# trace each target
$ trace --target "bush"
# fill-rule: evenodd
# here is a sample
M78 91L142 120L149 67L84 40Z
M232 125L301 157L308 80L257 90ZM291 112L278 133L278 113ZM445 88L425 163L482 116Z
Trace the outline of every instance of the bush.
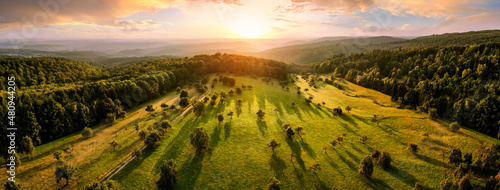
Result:
M147 105L147 108L145 110L149 112L151 112L155 111L155 110L152 105Z
M383 167L385 169L387 169L391 167L392 158L391 157L389 153L385 152L384 151L378 159L377 163Z
M147 135L148 137L148 132L145 130L141 130L139 133L140 140L142 140L146 139Z
M362 135L360 138L361 143L365 144L368 139L369 138L365 135Z
M333 109L333 113L334 117L336 115L341 115L342 113L342 109L339 107Z
M381 154L378 150L374 150L371 155L372 158L376 160L378 160L378 158L379 158Z
M371 178L372 172L373 174L374 167L372 159L370 156L365 156L362 160L359 167L359 170L358 170L361 175L367 178Z
M423 185L421 183L417 182L416 182L414 186L413 190L419 190L423 189Z
M145 142L146 145L153 148L157 147L159 144L160 139L161 141L161 136L159 132L155 130L155 131L152 132L146 137Z
M459 130L460 129L460 125L456 122L452 122L450 125L450 130L451 130L455 132Z
M61 150L57 150L53 153L53 157L58 161L60 161L63 157L63 151Z
M181 99L179 103L179 106L185 107L189 105L189 98L188 97L185 97L181 98Z
M269 146L272 150L274 154L275 148L276 148L280 146L282 144L277 141L278 140L272 139L268 145L268 148Z
M171 122L167 120L162 120L164 121L161 121L159 125L163 130L167 130L172 128L173 126Z
M162 103L161 106L163 108L168 108L168 105L166 103Z
M56 167L55 176L56 174L56 182L59 183L63 178L66 179L66 183L67 185L69 181L72 177L75 171L75 169L73 166L66 163L62 163Z
M180 93L180 98L189 97L189 92L186 90L182 90Z
M83 137L88 138L93 134L93 132L91 128L85 127L82 131L81 133Z
M407 149L410 153L415 154L417 153L418 149L418 145L412 142L411 141L408 145Z

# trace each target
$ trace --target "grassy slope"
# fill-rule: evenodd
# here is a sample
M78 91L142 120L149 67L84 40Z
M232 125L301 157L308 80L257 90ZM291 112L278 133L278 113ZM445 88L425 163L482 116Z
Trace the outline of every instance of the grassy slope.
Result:
M30 189L46 189L50 187L63 187L60 185L57 186L54 173L56 165L56 161L52 155L56 150L61 150L67 145L71 145L73 149L72 155L65 154L65 160L69 163L74 165L77 169L75 177L70 182L66 189L81 189L86 185L96 179L119 162L124 157L142 144L136 131L134 126L138 124L141 130L145 129L154 124L152 119L163 115L167 117L172 117L181 111L166 111L164 115L161 112L160 104L166 101L168 105L177 104L178 100L178 93L172 92L166 95L151 101L145 103L129 111L126 118L117 120L112 126L101 125L94 128L94 135L88 139L84 139L79 132L67 136L35 148L35 156L32 158L24 158L16 176L23 188ZM144 110L147 104L152 104L157 108L156 112L149 114ZM119 145L115 152L109 144L114 139ZM189 93L199 96L192 88ZM5 167L1 167L0 172L5 172ZM4 184L7 179L2 179L0 183ZM64 180L61 184L65 184Z
M354 109L345 115L333 118L326 108L320 108L305 103L303 94L298 98L296 90L284 91L275 85L279 82L274 81L275 86L267 85L260 81L244 77L236 77L238 84L254 85L254 90L244 90L243 94L230 96L224 105L208 106L205 115L197 118L191 111L174 124L173 128L157 149L147 151L141 160L127 166L121 173L114 177L127 189L152 189L159 177L159 167L163 160L173 159L177 162L178 176L177 189L250 189L263 188L267 185L269 178L274 176L281 181L285 189L310 189L317 188L352 189L360 188L389 189L411 189L417 181L430 188L438 188L439 184L445 177L445 171L451 167L442 157L442 150L447 151L454 147L461 147L463 152L472 152L479 142L498 143L498 140L464 129L457 133L450 132L438 122L429 119L413 111L394 108L389 96L349 83L342 83L348 94L332 86L319 83L320 90L310 90L305 96L313 96L315 103L324 101L329 108L349 105ZM359 161L375 149L392 153L394 167L386 171L376 166L372 180L365 180L357 175ZM210 149L204 158L195 158L193 149L189 143L189 136L195 127L203 126L210 134ZM299 125L304 127L302 138L295 136L293 140L287 139L281 126L288 122L294 127ZM321 148L343 133L347 133L347 139L342 146L329 147L326 153ZM405 150L408 142L416 142L421 150L417 155L411 155ZM215 116L219 113L226 113L230 111L236 112L231 122L227 115L220 127ZM282 143L274 155L266 145L273 137ZM307 169L315 163L319 163L322 169L316 176ZM218 83L211 92L228 91L229 88ZM259 109L265 110L266 116L262 121L258 120L255 114ZM373 114L383 116L378 125L371 122ZM358 138L364 134L370 138L366 144L359 143ZM307 84L301 78L296 84L304 89L308 88ZM425 131L431 135L427 140L421 142L420 137ZM236 101L239 97L244 101L241 107L236 106ZM372 103L374 99L386 107ZM280 110L276 116L274 112L276 107ZM296 89L295 85L290 85L289 89ZM296 106L292 107L290 102L296 102Z

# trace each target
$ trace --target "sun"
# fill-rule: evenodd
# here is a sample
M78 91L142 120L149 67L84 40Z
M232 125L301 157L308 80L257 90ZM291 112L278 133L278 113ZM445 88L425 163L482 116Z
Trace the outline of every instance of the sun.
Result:
M257 38L262 36L272 31L265 23L264 20L254 16L250 15L245 15L247 16L237 17L239 18L234 18L231 23L226 26L229 30L238 35L243 37L252 38Z

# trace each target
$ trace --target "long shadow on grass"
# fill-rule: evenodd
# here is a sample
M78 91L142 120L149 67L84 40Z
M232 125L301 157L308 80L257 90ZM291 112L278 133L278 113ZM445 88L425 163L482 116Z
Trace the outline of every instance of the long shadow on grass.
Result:
M211 135L210 133L209 150L209 155L212 155L219 142L221 139L220 135L221 133L222 127L219 125L215 127L212 133Z
M319 185L315 185L316 187L316 189L326 190L330 190L332 188L330 188L319 178L317 174L315 174L316 177L319 183Z
M295 157L297 162L302 169L302 170L306 170L305 164L302 158L301 157L302 151L300 145L296 142L289 138L286 138L286 141L288 145L291 149Z
M356 168L355 164L354 164L342 156L337 150L338 149L334 149L334 151L342 162L343 162L352 170L356 170Z
M292 159L292 164L294 168L294 171L296 176L299 181L300 186L303 187L304 185L304 174L296 168L295 164Z
M177 189L193 189L197 179L202 169L202 162L205 156L201 155L195 155L195 156L190 162L186 161L179 170L179 175L178 182L180 182L176 185Z
M417 157L423 160L424 161L429 163L433 165L445 168L452 168L449 165L444 162L438 160L424 155L418 155Z
M346 153L351 159L355 161L355 163L359 163L360 161L360 159L356 156L346 149L344 149Z
M324 153L327 155L328 162L332 167L333 168L338 170L339 167L338 164L335 163L332 159L328 153L329 152ZM340 175L342 175L342 177L345 177L342 172L339 172Z
M392 190L395 188L390 187L386 182L380 179L376 179L372 178L373 179L364 179L367 180L366 183L366 184L372 188L370 189L383 190Z
M121 180L128 179L128 176L133 172L136 167L142 164L144 160L146 160L154 151L155 153L155 149L151 148L147 148L142 151L142 154L139 160L136 159L126 166L116 175L111 179L118 180L118 182L122 182L123 181ZM159 168L155 168L155 170L159 170ZM161 163L159 164L163 164L162 160Z
M225 139L229 138L230 137L231 129L231 122L228 123L227 121L224 125Z
M256 123L257 123L260 133L261 131L262 136L266 136L266 132L268 128L266 122L267 121L263 121L259 119L257 119Z
M284 170L286 169L286 165L284 160L280 158L274 153L273 153L269 161L269 163L270 167L274 170L276 178L280 180L282 180L284 177Z
M413 186L417 181L417 179L412 175L403 170L400 169L394 166L392 166L386 170L390 175L404 183L410 186Z
M309 144L307 142L301 141L300 143L301 147L305 150L308 155L313 158L316 158L316 154Z

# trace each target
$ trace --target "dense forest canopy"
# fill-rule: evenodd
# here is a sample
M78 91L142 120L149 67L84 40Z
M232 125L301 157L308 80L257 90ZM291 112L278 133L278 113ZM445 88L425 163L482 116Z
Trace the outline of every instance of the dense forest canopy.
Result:
M500 126L500 66L499 62L500 54L500 42L471 45L436 47L418 48L391 50L377 50L370 52L345 55L335 55L321 62L314 63L303 67L296 66L295 71L326 73L333 72L335 76L344 78L359 85L377 90L390 95L393 100L428 113L432 116L439 116L449 120L456 121L461 124L495 137L499 134Z
M213 55L201 55L190 58L172 58L152 60L124 65L106 69L90 65L82 62L59 58L46 57L36 58L6 58L0 59L0 64L2 76L1 83L5 85L7 76L15 76L18 89L16 95L16 125L19 126L18 133L30 136L36 146L94 125L125 116L125 111L183 85L204 82L209 80L202 80L206 74L220 72L286 79L288 75L286 63L250 57L217 53ZM4 85L0 97L0 118L6 118L7 114L7 93ZM6 126L7 119L1 119L0 124L1 141L6 141ZM1 150L4 154L7 152L3 146Z

